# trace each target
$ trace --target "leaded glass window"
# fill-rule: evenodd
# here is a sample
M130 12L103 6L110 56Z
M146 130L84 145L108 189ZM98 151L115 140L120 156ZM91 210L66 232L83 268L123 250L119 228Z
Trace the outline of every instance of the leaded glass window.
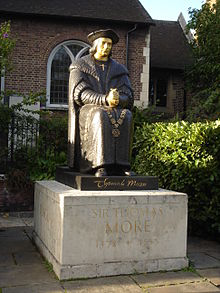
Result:
M75 41L68 41L59 45L52 51L48 61L48 66L47 97L47 105L51 107L64 106L68 104L68 94L69 72L69 67L72 62L77 59L89 53L89 46L83 42Z
M150 80L149 93L150 105L156 105L156 107L166 107L167 105L167 91L168 83L167 79L156 79L156 78Z
M157 79L157 89L156 106L159 107L166 107L167 103L167 81L163 79L159 79L158 81Z

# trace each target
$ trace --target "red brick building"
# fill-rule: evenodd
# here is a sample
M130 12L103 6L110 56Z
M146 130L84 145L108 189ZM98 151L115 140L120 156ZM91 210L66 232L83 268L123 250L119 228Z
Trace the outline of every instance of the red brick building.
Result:
M103 1L98 0L90 1L86 0L76 1L64 0L61 2L57 0L50 1L40 0L36 1L32 0L27 1L23 0L0 0L0 23L7 20L11 20L11 28L12 34L16 41L16 46L14 50L12 58L13 62L13 70L2 81L2 87L6 90L13 90L22 94L27 94L31 91L36 93L45 89L47 98L46 109L67 109L67 103L68 71L69 66L74 59L88 53L89 44L87 40L87 35L93 31L102 28L112 28L117 32L120 38L119 42L113 49L113 58L128 66L137 105L148 106L149 74L149 36L150 27L153 22L150 16L142 6L138 0L117 0ZM12 104L16 98L11 98Z
M154 20L155 24L151 29L150 48L151 51L150 56L150 91L149 96L150 104L155 105L157 111L172 114L180 113L186 111L188 97L185 89L184 78L184 71L192 62L191 50L188 42L191 37L190 33L186 34L185 29L186 24L182 14L181 13L177 21L172 21Z
M16 46L12 55L13 71L6 75L1 81L1 89L10 90L27 95L30 91L35 92L45 91L47 99L45 108L53 110L58 109L67 109L67 92L69 74L68 70L69 66L74 59L88 53L89 44L86 36L92 31L102 28L113 28L118 34L121 40L113 49L113 58L126 65L129 70L135 98L135 105L146 108L150 103L155 105L157 110L174 114L185 110L187 97L184 89L183 74L185 67L191 62L189 46L180 21L153 21L138 0L103 1L97 0L90 1L86 0L76 1L65 0L61 2L57 0L31 0L27 1L23 0L0 0L0 23L7 20L11 20L12 35L16 40ZM16 103L19 97L10 97L10 103Z

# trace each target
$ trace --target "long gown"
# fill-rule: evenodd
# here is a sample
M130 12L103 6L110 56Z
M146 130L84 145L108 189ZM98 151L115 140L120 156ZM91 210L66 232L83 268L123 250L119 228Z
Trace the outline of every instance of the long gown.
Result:
M69 120L72 119L71 115L76 115L74 120L76 125L72 128L75 132L74 136L69 128L69 136L73 136L70 142L69 155L69 163L70 167L74 167L84 173L89 172L103 166L118 166L128 168L130 167L130 160L133 129L131 109L133 105L133 96L127 70L126 68L110 58L107 62L100 62L94 59L92 56L88 55L72 64L70 68L70 81L69 85L70 89L69 106L70 107ZM107 103L106 97L111 88L117 88L120 96L120 104L115 108L110 108Z

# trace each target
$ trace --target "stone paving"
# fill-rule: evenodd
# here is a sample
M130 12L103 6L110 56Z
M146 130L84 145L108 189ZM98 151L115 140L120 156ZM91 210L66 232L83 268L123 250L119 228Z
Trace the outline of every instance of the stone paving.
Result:
M188 244L188 255L192 264L190 268L180 271L152 273L100 278L83 280L65 281L60 282L53 273L51 267L42 258L31 241L31 236L33 228L33 219L30 214L28 218L25 214L14 214L13 216L6 214L0 214L0 293L73 293L77 292L82 293L122 293L126 292L131 293L168 293L191 292L220 292L220 243L197 238L190 238Z

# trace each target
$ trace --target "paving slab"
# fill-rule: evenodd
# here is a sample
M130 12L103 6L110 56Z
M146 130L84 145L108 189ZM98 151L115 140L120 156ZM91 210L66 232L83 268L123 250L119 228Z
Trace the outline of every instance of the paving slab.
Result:
M62 293L66 292L64 290L59 283L52 283L48 284L44 284L23 286L17 286L8 288L4 288L2 289L2 293Z
M10 253L2 254L1 252L0 257L0 266L8 266L13 265L15 264L13 258L12 254Z
M25 240L17 239L6 239L0 238L0 241L1 253L13 253L21 251L36 251L36 249L28 238L27 239L27 236Z
M219 252L213 251L207 251L206 254L219 260L220 260L220 249Z
M218 288L208 282L200 282L198 283L196 282L194 283L183 284L179 285L171 286L157 287L148 289L145 293L189 293L198 292L203 293L212 292L219 293L220 291Z
M16 239L26 239L25 227L21 226L23 227L19 226L21 227L12 227L8 228L6 227L0 228L0 239L2 239L9 238L13 240Z
M94 279L78 281L62 282L63 286L66 290L66 293L71 293L75 292L80 293L143 293L142 289L136 284L133 281L130 277L126 276L119 276L117 277L111 277Z
M193 264L195 268L201 269L206 268L215 268L220 267L220 260L217 259L206 254L206 253L199 252L197 253L189 253L188 256L190 260Z
M220 243L216 242L217 241L207 240L197 237L190 237L188 239L188 243L187 248L188 253L192 253L203 252L212 251L219 252L220 250Z
M3 287L15 286L24 285L36 284L47 283L52 283L57 281L55 278L54 274L47 271L46 267L42 264L34 264L32 265L28 265L18 266L20 265L8 266L0 267L0 288Z
M28 218L21 218L23 222L25 225L26 226L33 227L34 225L34 219L30 217Z
M1 253L13 253L21 251L36 251L36 250L32 243L27 235L27 231L22 227L17 227L15 228L10 228L0 229L0 241Z
M142 274L138 275L132 275L131 278L135 280L135 282L141 286L142 288L146 288L156 286L170 285L188 283L197 281L203 281L201 280L203 279L196 274L191 272L184 272L180 271L178 272L171 272Z
M33 218L20 218L12 217L2 218L0 215L0 288L2 288L2 293L76 293L122 293L126 292L131 293L163 293L196 292L220 292L220 276L220 244L216 242L202 239L196 237L190 238L188 248L190 258L194 263L200 276L190 272L183 272L151 273L139 275L111 277L86 280L80 280L61 282L55 279L54 273L49 273L42 261L40 254L38 253L30 240L32 236L33 226L32 228Z
M13 254L14 260L15 260L17 265L38 264L42 264L42 258L38 252L36 251L20 251Z
M7 216L0 216L0 228L5 227L12 227L25 226L24 222L21 218L17 217Z
M32 211L21 211L17 212L8 212L8 213L6 212L0 213L0 215L4 215L7 214L9 216L20 218L33 218L34 214L34 212Z
M33 229L34 231L33 227L29 226L26 226L24 229L24 231L27 237L32 240L33 238Z
M220 286L220 268L216 268L218 269L209 269L197 270L200 275L205 278L206 278L211 281L214 285L219 286Z

